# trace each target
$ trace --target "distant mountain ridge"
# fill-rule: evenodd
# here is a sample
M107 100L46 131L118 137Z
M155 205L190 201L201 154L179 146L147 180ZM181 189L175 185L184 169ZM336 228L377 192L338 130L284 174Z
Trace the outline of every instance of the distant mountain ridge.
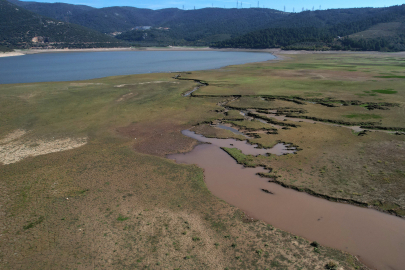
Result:
M103 47L122 46L123 42L99 32L86 28L82 26L63 22L36 14L15 5L5 0L0 0L0 47L7 48L29 48L34 46L45 47L79 47Z
M89 7L84 7L78 8L73 5L59 3L55 4L31 2L26 2L15 0L8 0L26 9L44 16L51 17L56 19L81 25L103 33L126 32L137 26L148 26L170 28L170 40L180 39L191 40L201 37L209 41L208 36L213 35L224 35L224 38L228 38L234 35L238 35L265 28L273 22L286 16L289 14L277 10L253 8L251 9L231 9L209 8L193 10L183 10L172 8L157 10L144 9L132 7L110 7L97 9Z
M175 45L210 46L232 48L261 48L282 47L286 49L353 49L405 50L402 26L405 10L404 5L385 8L357 8L307 11L296 13L288 13L272 9L254 8L236 9L208 8L193 10L183 10L172 8L157 10L143 9L132 7L119 7L95 8L89 6L54 3L25 2L17 0L7 0L15 4L41 15L65 22L77 24L100 32L109 34L134 45L145 46L162 46ZM386 35L378 36L370 36L366 30L381 24L394 22L400 24L390 28L390 38ZM151 26L142 28L133 29L140 26ZM360 32L365 32L360 36L355 34Z
M300 27L295 24L293 19L289 23L281 24L279 22L272 27L265 29L253 32L227 40L216 43L213 47L224 48L268 48L281 47L285 49L341 49L378 50L394 51L405 50L405 9L405 5L386 8L374 9L364 9L359 11L366 11L356 15L356 19L348 21L344 20L337 21L333 24L322 24L314 25L309 16L316 15L316 12L304 12L294 18L307 16L307 20L303 20ZM382 30L379 35L371 35L376 31L366 31L373 28L380 29L387 29L387 27L379 27L379 25L387 25L391 25L390 30L390 35L384 35ZM342 10L332 10L328 12L340 13Z

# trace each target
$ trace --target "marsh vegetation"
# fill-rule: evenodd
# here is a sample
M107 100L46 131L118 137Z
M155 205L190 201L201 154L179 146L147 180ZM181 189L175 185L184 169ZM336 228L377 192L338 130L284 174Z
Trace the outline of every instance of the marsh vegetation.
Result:
M168 154L189 152L198 142L182 135L180 131L191 128L198 133L215 137L247 139L228 130L215 128L210 124L225 123L243 132L247 130L259 136L250 135L249 142L267 149L282 141L300 149L295 155L248 157L252 166L263 165L270 167L281 183L335 198L354 200L399 215L404 215L405 203L404 135L394 133L371 131L364 136L356 136L350 129L319 123L280 121L269 129L265 123L251 120L252 116L239 114L239 110L265 115L258 110L277 111L299 118L309 117L348 122L373 122L376 127L405 129L404 106L404 57L400 54L312 54L308 55L289 55L285 61L258 63L180 75L193 80L175 80L175 74L152 74L110 77L83 82L65 82L0 85L0 141L17 130L24 130L32 148L35 142L61 138L86 138L86 144L74 149L26 158L14 163L0 166L0 217L0 269L13 269L17 267L38 269L49 267L53 269L70 268L85 269L91 267L108 269L125 268L251 269L271 267L277 269L310 269L340 266L344 269L366 269L353 255L320 245L315 252L309 241L254 219L211 194L204 182L203 170L194 165L180 165L164 157ZM186 97L181 95L196 87L195 79L209 83ZM388 90L397 93L382 93L374 90ZM168 82L156 84L148 83L153 81Z

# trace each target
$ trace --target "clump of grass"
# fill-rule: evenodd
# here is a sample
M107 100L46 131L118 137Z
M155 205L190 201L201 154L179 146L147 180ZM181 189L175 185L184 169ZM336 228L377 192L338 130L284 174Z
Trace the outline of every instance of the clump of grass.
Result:
M372 90L372 92L383 94L395 94L398 92L392 89L379 89L377 90Z
M129 217L126 217L120 214L119 215L117 219L117 221L121 221L119 222L125 221L129 219Z
M405 76L392 75L388 75L386 76L375 76L373 77L380 78L400 78L404 79L405 77Z
M198 237L192 237L192 240L195 241L199 241L202 239Z
M338 264L332 261L330 261L325 265L325 269L332 270L337 270L338 268Z
M31 222L25 226L23 226L23 229L26 230L30 229L43 222L45 218L42 216L40 216L39 219L33 222Z
M316 248L319 248L320 246L321 245L317 242L315 241L310 244L310 245Z
M226 152L233 158L237 161L238 164L241 164L245 166L246 167L255 167L253 156L243 154L242 151L236 148L231 148L221 147L221 149L222 149Z
M80 196L81 195L86 194L87 191L88 193L89 189L84 189L86 190L81 190L77 192Z

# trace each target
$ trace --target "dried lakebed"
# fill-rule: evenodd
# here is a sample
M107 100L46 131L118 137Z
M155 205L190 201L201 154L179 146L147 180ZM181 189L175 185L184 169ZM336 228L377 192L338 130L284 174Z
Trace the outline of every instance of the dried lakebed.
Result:
M359 257L362 262L374 269L402 269L405 264L405 257L402 252L405 248L405 220L371 209L363 208L346 204L332 202L290 189L284 188L277 184L268 182L268 179L255 175L260 172L268 172L262 168L245 168L237 163L224 151L219 147L234 147L239 149L245 154L259 155L269 153L279 155L295 152L282 144L272 149L258 149L244 141L225 139L207 138L189 131L182 131L183 134L208 144L199 145L190 152L185 154L170 155L169 158L175 160L179 163L195 164L204 169L205 179L207 186L214 195L243 210L250 216L264 221L279 228L327 246L346 251ZM264 189L272 193L263 192Z

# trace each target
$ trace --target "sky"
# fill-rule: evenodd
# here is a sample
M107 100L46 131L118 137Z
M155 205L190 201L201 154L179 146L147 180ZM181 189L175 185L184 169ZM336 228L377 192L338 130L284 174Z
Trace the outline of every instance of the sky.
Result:
M187 9L197 9L209 7L230 8L236 8L238 3L239 8L243 8L258 7L258 0L203 0L185 1L179 0L141 0L60 0L56 1L52 0L22 0L25 1L29 1L53 3L57 2L86 5L98 8L114 6L130 6L140 8L157 9L172 8ZM306 0L286 0L282 1L266 0L260 0L259 3L260 7L270 8L280 10L284 10L284 5L287 12L292 12L294 7L296 12L301 11L303 8L312 10L313 9L328 9L343 8L366 7L380 7L396 5L400 5L404 3L404 0L342 0L338 1Z

